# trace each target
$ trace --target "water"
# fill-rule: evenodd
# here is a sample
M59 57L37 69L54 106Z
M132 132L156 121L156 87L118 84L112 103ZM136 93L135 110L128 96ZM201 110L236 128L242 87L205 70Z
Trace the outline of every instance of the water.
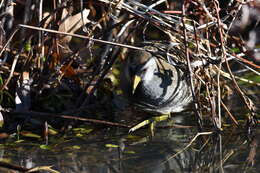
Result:
M242 103L237 97L231 97L227 105L240 124L239 128L235 126L227 115L222 118L231 124L222 123L224 131L220 132L215 132L213 126L205 122L212 122L209 120L205 121L203 132L207 134L198 136L198 130L195 115L191 112L177 114L170 120L159 123L156 127L155 136L151 137L148 128L144 128L129 134L127 129L117 127L105 128L93 128L87 124L83 123L82 132L71 130L67 133L63 134L49 135L49 140L48 145L44 145L46 141L41 138L30 138L20 137L25 141L17 141L17 136L3 140L0 146L0 160L28 168L32 168L40 166L52 166L52 169L64 173L160 173L228 173L232 172L241 173L260 173L260 156L259 152L260 134L260 130L259 126L248 131L245 120L247 115L246 107L241 107ZM115 116L125 124L141 122L140 113L133 112L130 108L130 111L119 110ZM257 91L250 96L255 102L258 113L259 113L260 100L258 86L255 90L249 89L245 91ZM4 173L10 171L0 167L0 172Z
M51 168L64 173L106 173L115 172L134 173L138 172L143 173L167 173L178 172L182 173L195 172L207 173L220 172L259 172L260 168L260 158L259 151L260 133L260 129L253 129L252 135L248 135L245 130L241 130L233 127L227 128L224 132L217 134L202 135L191 143L192 138L196 136L197 132L196 127L168 128L162 128L165 124L159 125L153 138L150 137L147 129L142 129L132 134L127 134L127 132L121 129L107 129L97 130L85 135L79 137L67 135L61 138L55 137L50 137L49 149L43 149L39 146L43 141L38 141L30 142L26 141L19 143L0 147L0 157L6 161L11 161L11 163L30 168L38 166L54 166ZM167 121L167 126L171 123Z

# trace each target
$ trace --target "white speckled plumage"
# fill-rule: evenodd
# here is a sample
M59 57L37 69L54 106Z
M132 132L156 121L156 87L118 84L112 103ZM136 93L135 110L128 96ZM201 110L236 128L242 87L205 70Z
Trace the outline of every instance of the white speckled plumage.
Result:
M192 101L192 97L190 88L184 73L179 69L169 63L161 57L153 54L147 51L135 50L130 50L124 63L121 74L121 87L124 93L134 105L135 105L146 111L158 113L167 114L171 112L180 112L184 110L190 103ZM141 82L137 86L133 93L133 75L137 75L141 77Z

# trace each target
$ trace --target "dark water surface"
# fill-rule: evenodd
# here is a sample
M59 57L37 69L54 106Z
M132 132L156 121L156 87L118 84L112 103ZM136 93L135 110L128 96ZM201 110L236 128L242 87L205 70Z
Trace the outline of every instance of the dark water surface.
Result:
M76 133L72 130L67 134L50 135L48 145L44 145L45 141L41 139L31 139L17 142L16 137L7 140L0 145L0 156L1 160L28 168L40 166L53 166L52 168L63 173L164 173L241 173L260 173L260 154L259 150L260 136L260 131L259 124L249 132L245 127L246 123L245 121L247 114L239 100L235 97L231 97L227 105L240 124L239 128L233 125L228 116L225 116L226 122L231 122L227 124L222 123L224 131L217 133L213 133L214 130L210 124L204 123L205 128L202 131L206 133L195 138L198 133L197 125L193 113L188 113L176 115L170 120L157 124L155 134L151 139L148 128L144 128L129 134L128 129L116 128L102 128L87 132L88 128L83 128L84 133ZM251 98L255 101L258 114L260 106L259 86L254 91ZM121 114L124 120L127 116L131 122L137 118L136 114L131 115ZM8 172L7 170L0 168L0 173Z
M190 147L186 147L197 133L196 127L168 128L162 128L162 125L158 125L154 138L149 137L149 132L145 129L139 130L131 135L126 132L122 132L122 129L110 129L95 131L83 136L79 137L68 136L58 140L58 142L51 138L49 143L50 149L40 148L39 141L33 142L23 142L9 146L3 145L0 149L0 158L28 168L39 166L48 166L53 165L52 169L65 173L105 173L116 172L135 173L139 172L150 173L173 173L178 172L182 173L195 172L200 172L204 173L213 172L248 172L252 173L260 171L260 156L259 151L260 133L260 129L254 129L252 135L248 136L246 131L240 130L236 128L228 128L221 134L204 135L197 138ZM171 120L166 124L171 126Z

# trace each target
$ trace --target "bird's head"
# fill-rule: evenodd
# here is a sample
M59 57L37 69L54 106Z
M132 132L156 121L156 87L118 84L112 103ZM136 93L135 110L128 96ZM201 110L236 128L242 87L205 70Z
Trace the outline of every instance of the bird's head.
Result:
M132 93L133 95L137 87L140 82L148 82L152 80L154 74L157 70L157 66L156 59L152 54L146 51L140 50L133 50L129 52L126 64L127 64L126 69L125 69L128 73L132 89Z

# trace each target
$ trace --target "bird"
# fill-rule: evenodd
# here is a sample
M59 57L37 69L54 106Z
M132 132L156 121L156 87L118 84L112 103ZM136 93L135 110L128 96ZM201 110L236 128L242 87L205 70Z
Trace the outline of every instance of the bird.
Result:
M167 56L166 51L162 51L158 49L160 45L154 46L150 44L143 46L143 49L139 50L129 50L125 59L122 66L121 72L120 83L123 93L128 100L134 105L140 109L155 114L159 114L164 115L161 119L169 117L170 113L175 113L183 111L188 108L192 101L192 94L187 73L185 73L185 70L176 64L168 61L166 57ZM138 124L129 130L130 132L134 131L143 126L151 122L147 120Z

